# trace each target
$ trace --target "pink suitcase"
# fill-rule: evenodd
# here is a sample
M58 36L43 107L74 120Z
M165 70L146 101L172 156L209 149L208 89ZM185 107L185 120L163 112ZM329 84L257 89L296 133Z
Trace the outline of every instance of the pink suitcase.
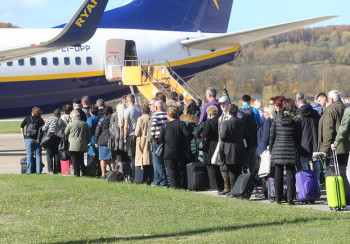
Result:
M69 174L70 170L70 160L65 160L67 161L61 160L60 159L61 165L61 171L62 175L64 175Z

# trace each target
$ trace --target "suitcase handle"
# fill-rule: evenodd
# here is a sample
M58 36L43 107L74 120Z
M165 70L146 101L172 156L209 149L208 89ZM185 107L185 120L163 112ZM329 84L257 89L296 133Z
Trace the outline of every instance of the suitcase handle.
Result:
M331 158L333 162L335 168L335 172L336 176L340 176L339 166L336 152L336 148L333 148L332 151L332 156Z

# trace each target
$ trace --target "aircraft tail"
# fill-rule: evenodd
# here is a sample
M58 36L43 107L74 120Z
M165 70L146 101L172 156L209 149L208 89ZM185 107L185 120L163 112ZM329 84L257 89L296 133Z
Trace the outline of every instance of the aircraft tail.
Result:
M112 28L135 29L158 30L181 31L198 32L196 31L215 33L226 33L230 17L233 0L133 0L122 6L105 12L99 25L99 28Z

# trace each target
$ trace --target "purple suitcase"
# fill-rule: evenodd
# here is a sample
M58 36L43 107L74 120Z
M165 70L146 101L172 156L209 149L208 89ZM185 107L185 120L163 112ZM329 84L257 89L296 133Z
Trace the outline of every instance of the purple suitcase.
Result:
M321 196L320 189L315 173L311 170L304 170L297 173L296 174L296 185L298 193L298 201L304 202L305 201L310 201L318 199Z

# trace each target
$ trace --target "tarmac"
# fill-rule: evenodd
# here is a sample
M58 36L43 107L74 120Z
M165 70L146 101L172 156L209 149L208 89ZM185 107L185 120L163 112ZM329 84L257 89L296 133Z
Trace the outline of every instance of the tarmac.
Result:
M0 174L21 174L21 170L20 163L21 158L26 157L26 153L23 139L19 133L14 134L0 134ZM315 204L302 204L296 203L293 207L309 208L318 210L323 211L331 211L326 203L326 195L324 186L321 191L322 195L320 199L316 200ZM195 193L211 196L228 198L225 196L219 196L217 192L209 191L201 191ZM264 204L273 204L266 200L256 199L253 193L249 201L255 201ZM43 162L46 166L46 158L44 149L42 153ZM42 173L47 173L47 167L45 167Z

